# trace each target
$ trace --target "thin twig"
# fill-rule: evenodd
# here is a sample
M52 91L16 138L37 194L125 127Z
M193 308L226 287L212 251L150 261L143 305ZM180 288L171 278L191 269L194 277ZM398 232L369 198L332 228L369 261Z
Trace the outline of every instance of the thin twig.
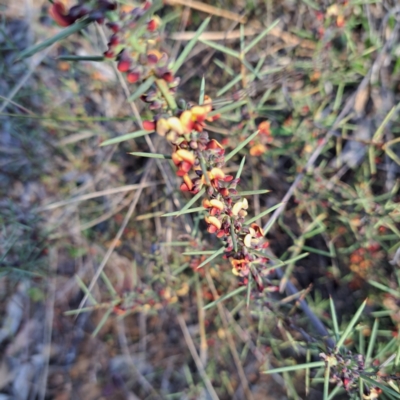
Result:
M276 37L284 41L289 46L299 46L311 50L315 50L316 45L313 41L305 39L301 39L290 33L284 32L278 27L273 27L268 34ZM240 30L229 31L231 32L213 31L205 32L200 35L199 40L209 40L213 41L230 40L235 40L240 39L241 35ZM185 41L189 41L195 36L196 32L187 31L185 32L176 32L169 35L169 38L173 40ZM244 36L253 36L263 31L259 29L249 28L244 28Z
M231 353L235 363L236 368L238 372L240 381L246 398L252 400L253 396L249 387L247 379L239 356L236 347L234 340L231 333L229 329L229 325L224 309L223 305L221 303L217 303L218 311L223 324L225 333ZM208 269L205 270L206 278L214 298L215 301L220 297L215 287L214 283L208 270Z
M39 400L44 400L46 396L46 392L49 368L50 353L50 349L52 340L52 331L54 315L55 294L56 290L56 283L55 278L49 278L49 292L47 304L47 309L45 321L44 344L44 349L46 349L46 353L44 355L44 368L43 373L40 380L38 396ZM51 272L54 273L57 269L57 263L58 259L57 255L57 251L55 247L51 247L49 255Z
M131 217L135 209L140 197L144 187L140 186L137 190L131 204L119 230L118 231L100 265L90 283L88 287L88 291L91 292L95 285L102 272L110 257L120 240ZM154 159L150 159L147 164L144 175L143 175L140 183L141 185L145 183L152 167ZM87 293L79 305L79 309L81 309L89 298Z
M138 189L139 187L143 187L142 188L155 186L161 183L160 181L150 182L142 184L144 185L138 184L126 185L119 187L115 188L111 188L100 191L89 193L84 195L50 204L38 208L34 211L45 211L54 209L60 207L69 205L76 202L79 202L100 197Z
M246 22L246 17L233 12L212 6L199 1L191 0L166 0L166 3L172 5L181 5L185 6L213 15L221 17L232 20L237 22L244 23Z
M195 346L191 337L185 321L184 320L183 316L179 314L177 317L177 319L182 331L187 345L194 361L198 370L198 371L202 378L210 395L213 400L218 400L219 398L213 387L209 378L207 375L203 365L197 353Z
M32 62L29 68L24 75L13 88L10 92L6 97L3 103L0 107L0 113L2 113L15 96L24 85L31 76L35 70L41 63L46 56L50 52L54 45L51 46L41 53L34 57Z
M147 393L151 393L151 395L158 399L163 399L159 394L153 387L147 379L142 375L138 369L135 364L135 360L130 353L127 340L124 321L122 318L117 321L117 328L119 341L122 351L134 374L137 378L137 380Z

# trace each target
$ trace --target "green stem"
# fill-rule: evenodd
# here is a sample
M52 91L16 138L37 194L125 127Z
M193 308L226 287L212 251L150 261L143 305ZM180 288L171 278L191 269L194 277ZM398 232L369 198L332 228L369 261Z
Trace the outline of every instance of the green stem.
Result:
M157 79L156 82L157 87L158 87L171 110L174 111L177 107L177 105L174 98L170 93L165 81L161 79Z

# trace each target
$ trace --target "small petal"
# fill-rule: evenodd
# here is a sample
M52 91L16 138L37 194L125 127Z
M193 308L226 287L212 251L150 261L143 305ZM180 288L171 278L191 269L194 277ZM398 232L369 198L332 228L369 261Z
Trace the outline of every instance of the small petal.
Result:
M174 153L179 157L180 161L185 161L193 165L195 161L195 157L193 153L187 150L183 149L179 149Z
M205 219L208 224L211 225L215 226L218 230L221 229L221 222L217 217L211 216L206 216Z
M187 110L181 114L180 119L181 122L183 127L184 127L185 133L190 133L193 127L192 115L191 111Z
M246 212L248 211L246 211L242 209L242 210L239 211L238 216L242 218L246 217L248 213Z
M183 135L185 132L184 128L179 118L175 117L170 117L168 120L169 127L173 130L179 135Z
M171 73L173 72L168 71L166 72L162 75L162 79L164 79L167 83L171 83L173 82L175 78L173 74Z
M185 183L189 190L192 190L194 185L191 179L188 174L185 174L183 177L183 179Z
M223 230L221 230L215 235L219 238L222 238L227 235L225 233Z
M255 232L255 237L262 237L264 236L264 232L262 228L256 224L254 222L252 225L251 223L251 227Z
M49 11L49 15L61 26L65 27L71 25L75 21L71 16L67 14L65 7L65 5L60 1L56 1L50 6Z
M157 50L155 49L151 49L147 54L147 61L152 64L158 63L156 62L161 58L162 54Z
M243 242L246 247L251 247L252 234L251 236L251 234L247 234L244 239Z
M239 212L242 208L243 202L241 201L237 201L239 202L236 202L232 208L232 214L235 216L237 216Z
M184 192L190 191L190 190L186 184L187 183L182 183L180 187L180 190Z
M205 199L204 198L202 204L204 208L211 208L212 206L212 205L210 201L211 200Z
M223 171L219 168L214 167L209 173L209 178L212 179L224 179L225 175Z
M207 144L206 148L207 150L214 149L223 149L223 147L217 140L213 139L211 139Z
M148 22L147 25L147 29L149 32L153 32L157 29L159 24L157 22L155 18L154 18Z
M228 194L230 194L228 189L226 188L221 188L220 187L219 192L223 197L226 197L230 195Z
M165 118L160 118L157 122L157 130L156 128L157 133L161 136L165 136L168 131L170 130L170 126L168 122Z
M214 207L222 211L224 209L224 205L220 200L216 199L212 199L211 201L210 199L210 204Z
M154 122L152 121L147 120L143 121L143 128L148 131L154 131L156 127Z
M190 109L190 110L192 114L192 119L193 119L200 122L204 121L207 115L207 111L206 107L200 106L194 106L194 107Z
M178 176L182 176L190 171L192 167L192 164L186 161L182 161L179 166L179 172Z

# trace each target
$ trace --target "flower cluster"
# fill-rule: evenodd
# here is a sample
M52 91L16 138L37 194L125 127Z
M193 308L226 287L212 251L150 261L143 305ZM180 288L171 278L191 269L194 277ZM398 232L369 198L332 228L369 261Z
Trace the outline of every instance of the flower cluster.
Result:
M181 190L196 194L204 188L206 195L202 204L208 212L205 218L208 233L214 234L225 242L225 257L230 259L233 273L242 278L243 283L247 283L247 277L251 273L255 279L261 291L262 285L261 279L252 266L257 264L261 265L267 262L267 258L256 255L254 251L258 251L268 246L261 228L256 224L246 225L245 220L247 214L248 204L247 199L241 196L236 189L240 179L230 175L226 175L223 170L225 149L218 141L209 137L208 133L204 130L205 122L215 120L216 116L208 116L212 111L212 100L206 96L204 104L195 106L189 109L180 111L175 116L162 117L155 121L147 121L144 125L149 129L154 129L160 135L166 138L173 146L172 159L177 168L177 176L182 177Z
M126 78L129 83L142 83L151 76L165 81L170 92L174 94L179 83L179 79L175 77L169 65L169 59L167 54L159 50L160 35L159 28L161 24L161 19L156 15L147 17L145 27L139 27L139 20L144 17L151 5L148 0L138 7L132 7L124 6L120 8L116 22L108 22L106 25L110 28L113 33L109 39L108 48L103 55L108 58L117 60L117 67L120 72L126 73ZM150 109L156 109L163 108L164 99L162 93L158 93L157 90L152 90L141 98L146 102L151 104Z
M331 353L329 354L321 353L320 356L330 368L331 377L331 381L342 385L347 392L354 393L359 390L359 384L360 374L364 371L365 365L365 361L363 355L359 354L353 354L349 351L344 355L337 353ZM379 388L370 388L369 392L379 393Z
M144 1L140 6L120 5L109 0L95 0L89 1L79 0L79 4L75 5L67 11L62 0L58 0L50 7L49 13L60 26L67 26L75 23L78 19L86 17L99 23L104 23L110 29L111 35L108 40L108 47L104 54L105 58L115 60L119 71L125 74L128 82L141 84L151 77L163 81L163 87L161 91L160 84L154 84L145 95L141 97L144 102L148 103L151 110L167 109L168 105L165 99L165 91L173 96L179 84L179 78L175 76L169 65L170 63L168 55L160 50L160 31L161 19L156 15L151 15L151 1ZM144 25L140 22L142 18L146 19Z
M151 15L151 1L144 1L141 6L116 5L108 0L79 0L79 4L66 11L61 0L57 0L50 9L50 13L59 24L64 26L72 24L78 19L88 16L100 23L105 23L112 33L108 42L108 48L103 55L107 58L115 59L119 71L126 74L127 82L134 83L150 82L150 86L147 92L140 98L148 104L149 109L157 111L152 121L144 121L143 127L164 137L173 146L172 159L177 169L177 176L182 178L180 190L196 194L203 190L206 195L202 205L207 212L205 219L208 233L214 234L225 242L225 257L230 259L233 273L240 278L243 284L247 284L249 273L253 276L260 290L264 288L256 267L267 263L267 258L257 255L257 252L268 246L261 228L256 224L247 225L245 221L248 205L247 199L240 196L236 188L240 179L226 174L223 169L225 164L224 156L225 150L222 144L209 136L205 129L207 123L219 118L214 111L211 99L206 95L203 104L179 109L176 105L174 97L179 81L173 74L168 55L160 50L160 34L158 30L161 24L160 17ZM263 146L269 135L269 123L265 122L259 125L259 130L264 138Z
M49 7L49 15L61 26L66 27L74 23L81 18L86 17L99 23L103 23L107 12L116 9L116 3L108 0L84 1L80 0L78 4L72 7L67 11L63 1L57 0Z

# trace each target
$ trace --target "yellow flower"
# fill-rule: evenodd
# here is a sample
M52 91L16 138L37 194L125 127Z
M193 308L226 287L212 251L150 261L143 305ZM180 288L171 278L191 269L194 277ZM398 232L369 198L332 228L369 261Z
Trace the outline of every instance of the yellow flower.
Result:
M234 204L234 205L232 208L232 213L234 216L238 216L241 210L242 212L243 208L245 211L248 207L248 203L246 198L245 198L241 200L240 200Z
M169 124L167 120L163 118L160 118L157 122L156 128L156 132L161 136L165 136L168 131L169 133L170 128Z
M179 135L183 135L185 132L184 128L179 118L175 117L170 117L168 120L169 127Z
M214 226L218 231L221 227L221 222L217 217L213 216L207 216L206 215L205 220L208 224Z

